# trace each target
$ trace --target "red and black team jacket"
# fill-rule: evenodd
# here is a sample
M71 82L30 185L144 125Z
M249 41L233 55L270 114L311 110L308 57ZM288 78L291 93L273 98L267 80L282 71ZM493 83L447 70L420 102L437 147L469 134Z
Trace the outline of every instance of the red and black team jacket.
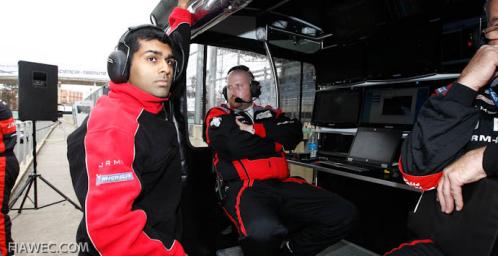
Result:
M424 190L428 190L436 187L442 175L442 170L466 152L483 146L487 146L484 153L483 166L488 176L496 176L498 172L498 109L487 94L480 94L465 86L457 83L436 90L434 95L428 99L420 111L412 132L407 137L402 147L399 163L400 169L406 183L414 187Z
M8 210L9 196L19 173L19 165L16 157L14 153L14 149L17 137L16 134L16 128L15 121L13 118L12 113L5 103L0 101L0 205L1 209L0 218L0 255L11 255L11 250L9 250L9 243L12 242L10 233L11 221L7 214Z
M176 239L178 207L181 195L181 170L176 130L173 122L165 119L164 102L168 99L156 97L139 89L130 83L116 84L111 82L109 96L102 96L85 122L68 137L68 157L73 185L79 201L85 212L77 233L77 242L88 242L90 249L89 255L186 255L181 245ZM190 33L190 12L176 8L169 19L173 29L170 36L181 50L188 57ZM185 67L187 59L183 59L180 65Z
M283 149L292 150L303 138L301 123L297 120L288 118L279 110L273 109L270 107L262 107L254 105L254 113L253 118L243 112L237 113L226 105L222 105L209 110L206 116L204 124L204 139L215 152L213 163L218 173L224 181L249 180L284 179L289 176L289 172ZM241 131L235 121L237 115L243 116L246 123L253 124L255 131L254 135L245 131Z

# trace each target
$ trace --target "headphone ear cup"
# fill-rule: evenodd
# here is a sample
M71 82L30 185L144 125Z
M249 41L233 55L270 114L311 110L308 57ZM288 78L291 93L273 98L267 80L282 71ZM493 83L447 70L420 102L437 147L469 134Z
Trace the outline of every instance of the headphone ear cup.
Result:
M225 100L229 100L226 98L228 98L227 93L227 87L225 87L227 86L223 87L222 92L222 94Z
M107 63L107 71L112 82L117 83L124 83L128 81L129 76L127 68L127 58L126 54L122 51L118 50L115 50L109 55Z
M252 81L251 82L251 96L254 98L256 98L260 96L261 94L261 87L259 82L254 80Z

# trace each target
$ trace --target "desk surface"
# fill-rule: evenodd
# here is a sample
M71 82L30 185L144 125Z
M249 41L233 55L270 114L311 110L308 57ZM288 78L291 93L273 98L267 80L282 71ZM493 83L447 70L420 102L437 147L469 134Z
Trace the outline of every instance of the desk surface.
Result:
M291 164L297 165L328 173L342 176L364 181L392 187L411 191L420 192L421 191L407 185L403 182L402 178L398 175L384 174L377 171L365 172L360 173L352 171L343 170L335 167L321 165L317 162L311 162L307 163L295 160L288 159L287 161Z

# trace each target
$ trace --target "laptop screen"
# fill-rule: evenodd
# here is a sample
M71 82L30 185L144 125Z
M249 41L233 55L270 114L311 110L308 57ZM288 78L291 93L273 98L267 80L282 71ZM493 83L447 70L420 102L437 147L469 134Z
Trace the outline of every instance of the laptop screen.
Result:
M356 161L366 162L374 164L391 164L401 139L402 133L400 130L383 128L371 128L359 127L350 150L348 158L351 160Z
M321 133L319 143L318 154L324 156L340 157L344 158L347 157L354 138L354 134L348 134L326 133Z

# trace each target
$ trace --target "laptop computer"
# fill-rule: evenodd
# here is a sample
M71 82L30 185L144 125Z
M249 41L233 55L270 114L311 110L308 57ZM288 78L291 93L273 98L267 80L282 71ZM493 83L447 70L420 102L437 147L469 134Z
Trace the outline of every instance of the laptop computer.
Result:
M357 131L350 149L346 162L339 162L321 161L320 163L337 167L344 168L360 172L367 171L371 169L390 168L395 160L394 158L401 141L402 135L402 130L383 128L376 128L360 127Z
M354 134L327 133L320 133L320 137L318 151L318 156L322 156L330 158L339 158L346 159L351 146L354 139Z

